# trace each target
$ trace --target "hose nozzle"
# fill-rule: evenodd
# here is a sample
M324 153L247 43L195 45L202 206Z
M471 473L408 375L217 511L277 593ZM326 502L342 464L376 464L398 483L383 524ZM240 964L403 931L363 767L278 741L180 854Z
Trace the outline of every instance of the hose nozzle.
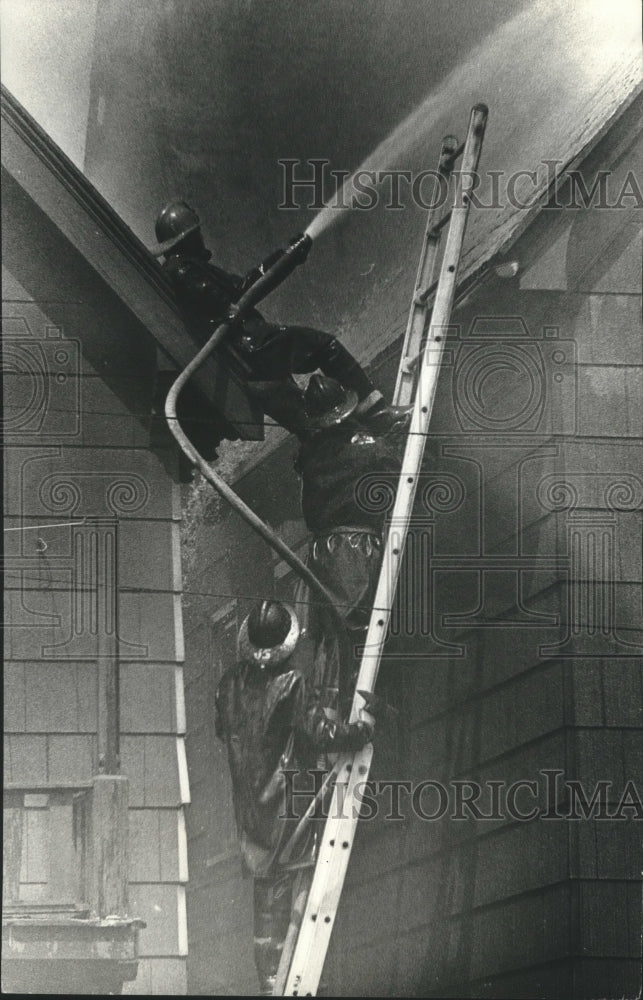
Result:
M292 237L288 244L290 248L286 252L289 256L293 254L297 265L304 262L307 258L312 246L312 238L306 233L299 233Z
M312 245L312 238L304 232L293 237L286 248L277 255L271 264L237 304L238 311L244 312L250 307L254 305L277 287L293 272L295 268L306 260Z

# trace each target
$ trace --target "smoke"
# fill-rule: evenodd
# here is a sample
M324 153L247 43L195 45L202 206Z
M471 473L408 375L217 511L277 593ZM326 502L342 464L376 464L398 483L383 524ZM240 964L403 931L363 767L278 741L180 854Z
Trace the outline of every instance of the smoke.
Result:
M565 0L538 0L498 28L470 53L375 149L358 167L306 228L307 233L313 240L348 212L356 194L355 177L363 171L380 172L398 167L421 145L427 146L427 138L440 122L459 117L463 95L471 94L471 103L482 101L490 105L492 119L505 103L516 113L515 99L523 97L526 107L534 93L546 87L552 92L559 88L561 98L574 84L582 91L590 80L600 81L640 51L639 30L639 5L637 0L579 0L572 4ZM495 91L499 99L494 101L489 90Z

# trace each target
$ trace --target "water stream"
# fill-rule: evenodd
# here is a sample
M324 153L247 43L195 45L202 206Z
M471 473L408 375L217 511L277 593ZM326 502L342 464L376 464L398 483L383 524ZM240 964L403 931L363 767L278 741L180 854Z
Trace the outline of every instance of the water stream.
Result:
M621 0L615 5L603 0L585 0L572 4L567 0L537 0L483 39L367 157L319 212L305 230L313 240L351 210L354 197L359 195L354 178L362 171L381 172L396 168L410 159L409 154L432 137L435 161L424 166L432 168L436 167L440 136L430 134L443 119L463 140L467 121L460 121L463 95L472 94L471 104L481 101L490 104L490 122L494 122L494 102L491 93L483 93L485 87L528 95L530 77L536 85L544 76L554 88L558 77L577 73L579 85L585 77L599 77L619 48L624 54L639 43L632 40L632 23L638 23L631 11L637 0ZM426 51L430 57L430 38ZM566 67L561 66L560 59L565 59Z

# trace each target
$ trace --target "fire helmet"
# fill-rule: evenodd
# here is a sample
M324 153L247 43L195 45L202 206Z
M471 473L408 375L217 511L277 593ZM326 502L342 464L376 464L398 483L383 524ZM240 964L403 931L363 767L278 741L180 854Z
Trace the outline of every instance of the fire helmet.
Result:
M304 395L304 405L307 427L312 430L325 429L341 423L355 410L358 404L358 397L356 391L344 389L338 381L324 375L314 374L310 379Z
M155 225L155 233L159 244L150 250L154 256L161 256L166 254L173 248L183 241L186 237L200 228L200 220L196 211L183 200L173 200L162 209L157 218Z
M289 605L273 600L264 600L255 605L243 622L239 631L238 648L240 659L257 661L262 667L276 665L287 659L295 649L300 635L300 629L296 614Z

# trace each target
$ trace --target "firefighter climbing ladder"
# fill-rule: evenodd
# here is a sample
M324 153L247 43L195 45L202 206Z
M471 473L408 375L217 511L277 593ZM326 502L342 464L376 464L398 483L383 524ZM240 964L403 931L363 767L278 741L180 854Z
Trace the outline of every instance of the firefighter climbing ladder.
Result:
M487 106L479 104L472 109L466 142L461 149L450 135L443 142L438 172L448 186L452 171L456 185L451 211L432 210L429 215L393 402L400 406L410 403L417 382L412 417L393 510L349 720L368 719L368 700L373 696L394 598L418 481L444 347L445 335L454 301L458 269L470 205L469 193L473 188L487 117ZM373 749L370 743L358 752L340 755L333 770L337 777L305 907L302 890L298 889L297 900L273 995L314 996L317 991L340 899L358 823L360 802L355 786L368 779ZM438 282L434 283L441 233L449 223ZM428 302L435 291L430 326L425 338ZM462 153L461 171L453 172L453 164Z

